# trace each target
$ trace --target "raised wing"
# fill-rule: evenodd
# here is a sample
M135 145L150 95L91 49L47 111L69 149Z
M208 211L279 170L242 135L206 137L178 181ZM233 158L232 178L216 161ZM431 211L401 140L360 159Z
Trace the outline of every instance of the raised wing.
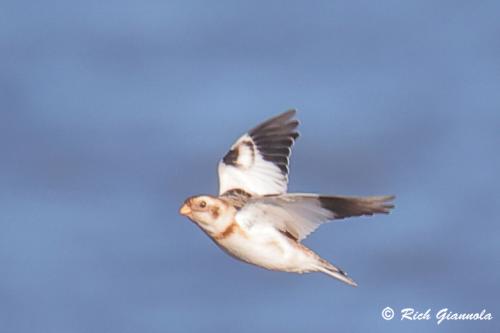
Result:
M219 163L218 169L219 177L219 195L233 189L241 189L253 195L283 194L287 192L289 157L291 153L291 147L299 134L296 130L299 121L293 119L296 110L289 110L261 124L239 138L233 145L230 150Z
M312 194L284 194L286 195L264 197L251 199L236 215L236 221L249 228L258 223L263 223L271 225L299 241L305 238L322 224L329 220L340 219L351 216L372 215L376 213L389 213L389 210L394 207L389 201L393 200L394 196L349 197L341 196L323 196Z

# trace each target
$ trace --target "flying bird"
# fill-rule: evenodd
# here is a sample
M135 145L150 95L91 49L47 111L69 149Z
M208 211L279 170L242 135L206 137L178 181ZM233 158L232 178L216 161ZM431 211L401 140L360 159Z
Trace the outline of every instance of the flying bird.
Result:
M298 136L297 128L300 123L294 119L296 111L290 110L264 122L240 137L218 164L219 188L219 196L204 195L194 196L186 199L179 212L195 223L221 248L230 255L245 262L271 270L300 273L321 272L353 286L357 285L344 271L324 259L300 242L325 222L354 216L371 215L378 213L388 213L394 206L390 203L395 197L390 195L361 197L334 196L305 193L287 193L287 189L291 148Z

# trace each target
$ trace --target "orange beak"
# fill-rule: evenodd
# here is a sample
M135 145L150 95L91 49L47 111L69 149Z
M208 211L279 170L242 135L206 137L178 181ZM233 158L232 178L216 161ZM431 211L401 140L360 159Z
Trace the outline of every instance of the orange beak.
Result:
M180 208L179 213L182 215L187 216L191 214L192 212L191 208L186 204L182 204L184 205Z

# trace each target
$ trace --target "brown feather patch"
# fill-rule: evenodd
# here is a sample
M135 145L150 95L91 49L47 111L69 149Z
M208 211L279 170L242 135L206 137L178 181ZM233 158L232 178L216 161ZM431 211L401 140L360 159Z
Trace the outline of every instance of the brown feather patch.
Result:
M246 235L245 233L236 222L233 221L230 225L228 225L226 229L219 233L214 236L213 236L215 240L221 240L225 239L233 234L237 232L246 237Z
M219 216L219 207L215 206L211 208L211 214L214 219L217 219Z
M219 240L225 239L234 233L238 231L240 231L240 229L237 223L233 222L227 227L227 228L220 233L215 235L214 238L214 239Z

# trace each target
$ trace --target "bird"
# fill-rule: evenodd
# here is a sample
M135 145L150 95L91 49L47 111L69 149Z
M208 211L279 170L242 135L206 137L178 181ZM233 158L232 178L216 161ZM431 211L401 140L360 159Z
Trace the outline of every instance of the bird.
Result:
M392 195L370 196L365 197L322 195L311 193L287 193L291 149L299 135L297 129L299 122L295 119L296 110L292 109L269 119L245 133L234 143L218 165L219 195L198 195L187 198L182 205L179 212L193 222L217 244L226 253L244 262L270 270L294 273L305 273L320 272L353 286L357 286L356 282L344 271L321 257L302 243L306 237L326 222L350 217L382 213L387 214L394 206L392 202L396 197Z

